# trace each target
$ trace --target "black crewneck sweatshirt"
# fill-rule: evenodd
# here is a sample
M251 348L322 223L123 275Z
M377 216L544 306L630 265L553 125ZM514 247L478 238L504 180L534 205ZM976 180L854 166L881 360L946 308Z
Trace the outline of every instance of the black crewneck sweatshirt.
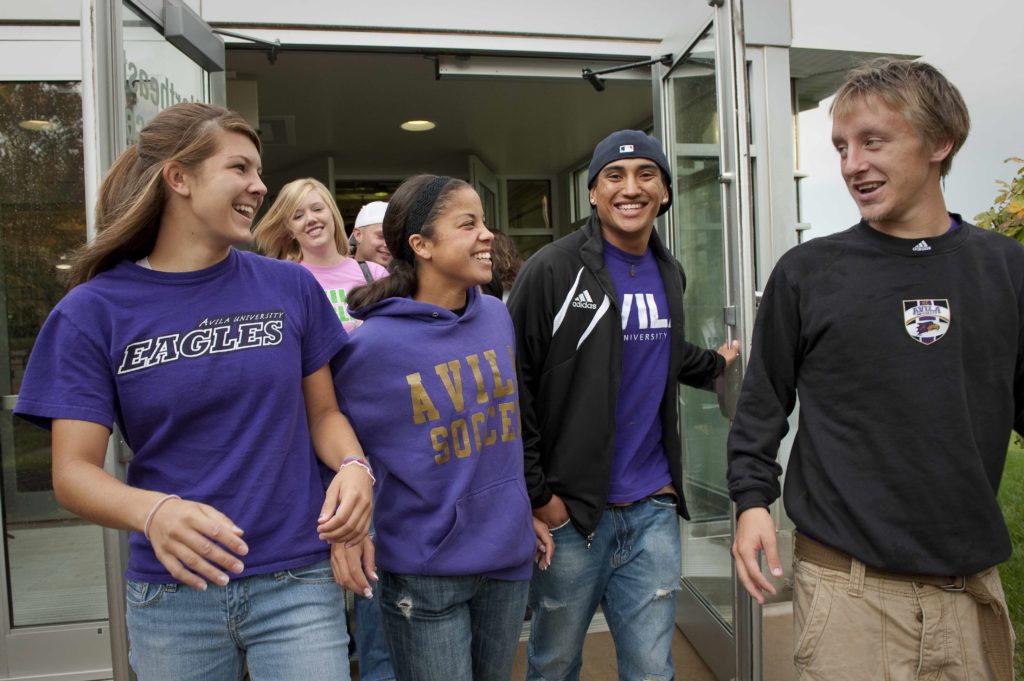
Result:
M798 530L873 567L900 572L945 575L970 574L1004 561L1011 553L1009 534L996 500L1011 429L1022 431L1024 402L1024 248L1012 239L968 225L955 215L961 226L940 237L904 240L883 234L863 222L842 233L808 241L785 254L773 271L758 312L746 376L728 445L730 493L739 511L767 505L779 496L778 445L788 428L787 417L800 397L798 429L786 471L784 503Z

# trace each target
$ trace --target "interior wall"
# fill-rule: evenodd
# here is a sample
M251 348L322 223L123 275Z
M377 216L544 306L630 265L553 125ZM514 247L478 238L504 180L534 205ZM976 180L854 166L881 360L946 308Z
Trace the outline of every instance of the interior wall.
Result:
M587 159L596 143L614 129L640 126L651 118L650 80L609 80L603 93L595 90L584 79L487 76L436 78L434 61L424 54L370 53L312 50L282 52L273 65L260 50L228 49L228 107L244 106L259 119L264 133L264 177L272 196L288 181L307 174L325 180L326 158L333 158L335 177L353 179L401 179L421 171L468 178L468 157L476 155L498 176L522 179L557 178L552 189L553 227L562 234L570 227L569 172ZM437 122L435 130L413 134L399 129L399 122L422 117ZM255 89L256 113L251 112L252 85ZM293 134L287 132L283 121L289 121Z

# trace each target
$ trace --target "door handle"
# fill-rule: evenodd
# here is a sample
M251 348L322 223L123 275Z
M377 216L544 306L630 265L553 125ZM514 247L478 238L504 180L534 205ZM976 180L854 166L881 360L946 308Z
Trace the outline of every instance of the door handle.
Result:
M714 385L721 413L731 421L735 418L737 402L742 381L742 373L739 357L730 367L726 368L720 376L715 379ZM723 310L723 321L726 327L727 337L727 342L731 343L736 338L737 310L735 306L725 306Z

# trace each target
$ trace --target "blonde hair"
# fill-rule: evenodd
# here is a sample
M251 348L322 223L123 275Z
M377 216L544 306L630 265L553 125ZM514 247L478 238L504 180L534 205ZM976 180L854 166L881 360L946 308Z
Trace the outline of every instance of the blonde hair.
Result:
M102 181L95 210L97 235L94 240L76 251L72 258L68 279L70 287L86 282L124 260L138 260L148 255L155 245L167 196L162 177L163 168L171 161L193 170L217 151L220 131L239 133L246 136L261 154L262 147L258 134L240 114L218 106L199 103L183 103L171 106L159 113L140 131L138 142L128 147L114 162Z
M269 257L298 261L302 259L301 248L289 229L288 223L299 204L306 198L310 191L316 191L327 206L335 222L334 239L338 253L344 257L348 255L347 237L342 216L332 195L325 185L313 178L301 178L284 185L270 208L254 229L255 242L260 251Z
M970 128L970 116L959 90L934 67L924 62L882 57L868 61L851 71L837 92L829 111L833 117L844 117L858 103L871 96L877 97L890 108L903 116L921 139L935 146L949 141L953 146L940 166L940 176L946 176L951 168L953 158L966 141Z

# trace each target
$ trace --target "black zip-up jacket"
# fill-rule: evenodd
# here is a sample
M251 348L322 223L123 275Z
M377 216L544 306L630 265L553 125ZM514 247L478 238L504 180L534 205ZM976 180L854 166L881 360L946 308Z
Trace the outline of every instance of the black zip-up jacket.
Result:
M623 353L620 302L604 262L603 240L599 221L594 213L585 226L540 250L526 262L513 287L508 304L516 330L520 385L520 399L527 488L533 508L545 505L555 493L563 499L575 527L587 537L593 533L606 506L616 434L615 416ZM685 341L683 302L685 276L681 266L664 247L654 231L649 244L658 264L669 305L671 324L670 374L689 386L708 388L724 366L724 359L715 351L702 349ZM682 462L675 381L667 381L660 409L664 447L679 502L679 515L689 518L682 490Z

